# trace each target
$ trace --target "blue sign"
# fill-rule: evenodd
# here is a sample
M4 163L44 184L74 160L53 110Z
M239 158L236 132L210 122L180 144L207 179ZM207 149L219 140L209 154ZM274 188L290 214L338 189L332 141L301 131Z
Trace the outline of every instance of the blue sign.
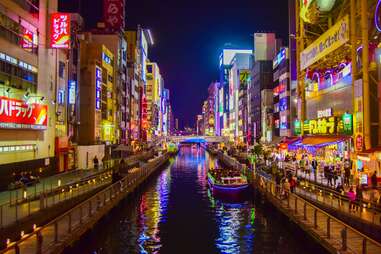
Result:
M69 82L69 89L68 89L69 91L68 96L69 104L75 104L76 98L76 81L73 80Z
M95 94L95 106L96 110L101 110L101 99L102 81L102 70L98 67L96 65L96 76L95 81L96 85Z

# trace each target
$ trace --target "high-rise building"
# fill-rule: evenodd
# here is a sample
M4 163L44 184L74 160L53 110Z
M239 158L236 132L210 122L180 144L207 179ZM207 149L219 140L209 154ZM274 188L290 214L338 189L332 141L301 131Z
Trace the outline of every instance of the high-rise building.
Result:
M117 119L116 112L115 97L116 97L114 64L115 58L112 52L104 45L93 41L91 33L86 33L84 39L81 43L81 77L82 77L80 93L81 99L81 124L79 130L79 138L78 159L82 162L94 157L103 158L103 155L111 155L111 146L118 143ZM79 164L80 168L86 168L93 165L85 164Z
M273 64L273 68L274 72L273 76L274 84L273 97L274 101L273 116L273 137L291 137L291 98L290 94L291 84L289 68L289 52L288 48L282 48L278 53L274 59Z
M59 82L65 83L65 92L67 92L67 72L59 63L67 59L61 55L65 53L65 48L52 48L57 45L53 43L49 26L53 17L57 17L57 22L62 22L64 26L68 25L68 16L53 15L57 10L57 0L41 0L39 1L1 1L0 6L1 27L0 38L0 69L0 168L1 172L0 183L1 187L9 183L13 173L28 170L37 175L54 173L56 167L54 163L55 149L56 115L57 103L62 95L58 93ZM61 34L65 33L67 39L59 46L68 47L70 42L70 31L66 28ZM63 120L67 122L67 117Z
M114 126L113 131L115 136L116 144L128 144L128 135L127 130L128 126L127 121L129 115L128 102L127 104L128 96L127 80L128 76L127 67L127 56L126 52L127 48L127 42L122 33L104 33L103 29L93 30L91 36L93 41L104 45L114 56L115 60L112 61L113 69L113 78L114 76L112 92L114 96L113 97L113 112L115 115L113 124ZM102 57L107 61L108 61L107 55L103 53Z
M252 58L252 53L236 53L231 61L231 65L229 82L229 135L232 141L240 142L244 142L246 134L246 128L245 128L247 120L246 105L247 107L247 85L250 80L250 70Z
M129 30L125 32L128 46L127 53L127 61L128 75L130 78L130 111L131 109L130 119L131 139L136 141L139 140L146 140L147 136L147 130L148 126L147 119L147 109L146 88L147 81L146 74L148 58L148 47L153 44L153 39L150 30L143 29L139 26L134 30Z
M157 63L153 63L149 62L147 65L147 87L146 91L147 105L147 110L148 132L148 140L151 140L152 137L161 135L161 129L159 123L160 111L161 93L162 95L161 87L162 77L161 77L159 68Z
M252 144L260 140L270 142L272 138L273 118L272 120L273 106L273 58L275 57L276 45L275 34L255 33L254 36L254 61L251 72L251 81L248 90L248 97L249 125L249 129L248 133L249 137L249 143Z
M236 53L241 53L252 54L252 50L248 49L233 49L227 48L222 50L219 59L219 70L220 74L218 99L219 103L219 108L218 110L220 113L217 120L216 118L216 134L218 135L229 136L229 125L230 127L229 118L229 86L231 62Z

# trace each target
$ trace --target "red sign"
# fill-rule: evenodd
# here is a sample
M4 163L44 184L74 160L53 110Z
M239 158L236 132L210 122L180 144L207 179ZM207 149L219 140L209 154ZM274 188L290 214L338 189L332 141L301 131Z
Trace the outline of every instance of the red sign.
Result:
M42 129L42 130L47 128L47 123L48 117L47 113L48 109L47 105L44 105L36 103L27 103L22 100L14 99L2 96L0 99L0 128L25 129Z
M117 31L123 28L124 28L124 19L125 15L124 4L124 0L104 0L104 19L107 29L108 29L112 31Z
M70 48L70 14L66 13L55 13L51 14L50 22L51 34L51 48L62 48L66 49Z
M363 147L363 138L359 133L356 137L356 150L358 151L362 151Z
M33 42L33 32L32 32L25 28L23 32L23 36L21 42L20 40L22 48L27 49L33 48L34 47Z

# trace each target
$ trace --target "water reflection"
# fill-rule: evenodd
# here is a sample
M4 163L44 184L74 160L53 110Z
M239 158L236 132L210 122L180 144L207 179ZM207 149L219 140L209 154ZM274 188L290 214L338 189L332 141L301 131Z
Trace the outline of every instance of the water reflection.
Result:
M207 180L207 171L209 167L217 167L217 161L200 148L182 147L178 156L168 167L164 169L136 194L130 196L102 222L82 241L72 248L65 253L210 253L303 253L306 246L299 244L295 238L284 228L278 218L264 212L261 207L256 207L251 199L237 204L224 202L213 197L208 187Z

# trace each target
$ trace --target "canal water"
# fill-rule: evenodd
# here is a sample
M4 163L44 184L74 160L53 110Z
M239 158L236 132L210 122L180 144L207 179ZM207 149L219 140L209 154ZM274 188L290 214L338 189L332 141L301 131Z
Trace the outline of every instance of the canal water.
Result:
M227 203L213 198L208 188L207 179L207 168L216 166L217 161L201 148L194 149L189 146L182 146L177 157L158 173L135 193L129 196L93 229L87 234L74 246L65 250L65 253L167 253L175 254L190 253L198 254L209 253L251 253L262 254L279 253L283 254L306 253L324 253L322 249L304 235L282 215L252 198L236 203Z

